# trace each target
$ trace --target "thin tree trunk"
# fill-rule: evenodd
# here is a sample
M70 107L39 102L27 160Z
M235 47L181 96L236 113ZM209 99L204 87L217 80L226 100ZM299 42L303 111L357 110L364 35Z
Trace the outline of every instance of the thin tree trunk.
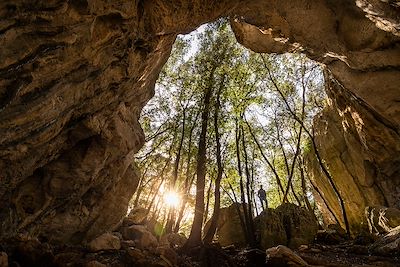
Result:
M253 218L252 203L251 191L250 186L251 180L248 161L247 147L246 146L245 137L243 127L242 130L242 146L243 148L246 178L246 183L247 199L249 204L248 207L247 216L248 222L247 220L248 228L249 244L251 247L255 247L256 245L255 230Z
M321 192L315 184L314 186L314 184L310 178L307 180L309 180L312 187L317 193L320 197L324 203L324 204L327 208L329 212L332 216L338 225L340 225L340 223L338 219L333 211L326 200Z
M269 160L264 153L262 148L255 135L253 132L251 127L247 120L245 120L246 123L248 127L249 131L259 150L261 155L274 174L279 190L282 194L284 193L284 189L278 173L273 165Z
M300 152L300 148L302 133L303 128L301 127L299 132L298 139L296 146L296 151L294 156L289 174L288 180L288 184L285 191L282 203L288 202L287 201L287 197L289 190L291 183L292 185L292 180L294 172L294 168L297 160L297 158ZM299 201L296 195L295 194L294 189L293 191L294 195L297 201Z
M173 178L169 190L175 192L176 181L178 180L178 173L182 150L185 133L186 115L186 108L184 108L183 111L182 128L181 137L179 142L178 149L176 154L176 158L174 163ZM167 222L165 228L165 233L171 233L176 220L176 207L172 206L170 207L169 208L169 214Z
M309 211L314 213L310 203L308 199L307 194L306 181L304 173L304 168L300 165L302 165L302 161L300 161L300 163L298 165L300 173L301 179L301 184L304 200L305 203L307 208Z
M141 178L138 185L136 193L134 202L133 206L136 207L138 206L139 199L144 187L142 186L144 178L145 178L146 171L142 173Z
M207 188L207 193L205 209L203 221L203 225L204 224L207 222L209 209L210 200L212 187L212 180L210 177L209 183L208 190Z
M215 135L216 147L217 169L217 176L215 181L214 198L215 199L214 203L214 207L213 214L211 220L210 226L205 236L203 241L206 243L211 243L216 231L219 216L220 212L220 186L223 173L223 170L221 154L221 147L219 129L218 125L219 119L218 121L219 112L221 105L220 100L220 96L225 79L223 78L216 97L216 104L214 114L214 125Z

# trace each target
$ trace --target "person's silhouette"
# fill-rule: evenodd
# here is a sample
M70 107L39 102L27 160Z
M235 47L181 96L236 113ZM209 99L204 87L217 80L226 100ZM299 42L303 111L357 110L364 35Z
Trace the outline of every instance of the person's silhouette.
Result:
M261 203L263 210L268 209L268 202L266 196L266 192L263 188L261 184L260 187L261 188L257 191L259 192L257 193Z

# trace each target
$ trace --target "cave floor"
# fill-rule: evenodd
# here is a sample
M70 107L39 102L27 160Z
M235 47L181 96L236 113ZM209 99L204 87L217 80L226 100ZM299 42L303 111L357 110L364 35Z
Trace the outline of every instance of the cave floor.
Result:
M296 251L306 262L312 266L330 266L334 267L357 266L385 266L389 267L400 266L400 258L393 256L378 256L369 254L367 246L355 245L350 242L337 245L327 245L315 244L305 249L300 249Z
M264 250L256 249L237 249L233 247L221 248L213 246L195 249L186 255L177 250L170 249L161 253L158 249L139 249L131 247L123 247L118 250L91 252L82 247L58 246L52 246L46 243L41 243L36 239L31 240L23 239L14 240L1 244L1 248L8 253L8 265L2 265L2 260L0 254L0 267L15 266L28 266L32 267L39 266L55 266L114 267L136 266L143 267L173 267L177 266L188 267L248 267L277 266L329 266L334 267L357 266L376 266L389 267L400 266L400 256L375 256L369 255L368 246L359 245L349 242L333 245L314 244L309 246L303 246L295 251L308 265L293 262L289 256L283 254L266 262L267 255Z

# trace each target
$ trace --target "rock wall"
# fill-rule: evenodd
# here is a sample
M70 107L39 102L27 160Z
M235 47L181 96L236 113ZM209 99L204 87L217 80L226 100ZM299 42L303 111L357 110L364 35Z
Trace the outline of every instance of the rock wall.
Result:
M385 120L358 98L350 93L330 77L327 77L327 92L330 98L329 105L314 119L315 137L319 152L325 163L337 186L344 201L351 228L355 233L361 230L367 230L368 226L365 215L365 207L379 205L394 207L400 207L400 136L396 129L389 126ZM342 213L335 193L326 177L322 172L313 152L307 169L311 171L311 178L314 185L322 192L322 196L344 227ZM325 216L332 217L321 198L320 205ZM326 218L330 222L334 222L334 218Z
M125 214L129 200L137 186L138 178L133 157L143 144L144 138L138 119L142 108L152 95L155 81L161 68L168 57L177 32L187 32L204 22L221 16L234 6L234 1L209 1L210 4L186 1L89 0L13 1L5 0L0 3L0 223L0 238L20 232L36 235L54 242L75 243L92 238L117 224ZM180 16L175 15L176 10L180 10Z
M142 108L152 95L155 81L169 54L177 33L189 32L200 24L228 14L237 16L232 23L239 42L256 51L275 52L302 50L315 60L325 63L339 82L368 106L371 113L382 118L383 124L398 133L400 119L399 90L399 52L398 5L374 0L354 1L306 0L284 1L272 0L224 1L208 0L178 1L160 0L149 1L135 0L53 0L47 1L3 0L0 6L0 238L22 232L55 242L77 243L94 237L118 224L137 185L137 173L132 157L143 144L144 138L138 120ZM393 147L383 146L382 151L393 151Z

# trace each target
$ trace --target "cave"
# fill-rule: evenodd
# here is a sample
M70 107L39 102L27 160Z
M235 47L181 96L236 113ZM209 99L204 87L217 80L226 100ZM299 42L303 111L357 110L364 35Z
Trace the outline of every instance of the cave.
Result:
M301 52L325 66L330 104L315 121L317 130L316 142L335 179L335 183L344 200L351 231L355 234L365 228L364 210L368 206L400 207L400 7L398 1L360 0L300 0L288 1L266 0L229 1L167 0L142 1L138 0L86 0L14 1L6 0L0 3L0 198L0 241L23 233L53 244L81 244L115 228L126 214L128 203L138 184L138 171L133 159L137 151L143 146L145 138L138 120L142 109L153 95L155 82L162 67L168 58L177 34L190 32L205 23L227 15L238 42L256 52L278 53ZM316 167L313 179L343 226L344 220L334 192L327 181L319 179L320 171Z

